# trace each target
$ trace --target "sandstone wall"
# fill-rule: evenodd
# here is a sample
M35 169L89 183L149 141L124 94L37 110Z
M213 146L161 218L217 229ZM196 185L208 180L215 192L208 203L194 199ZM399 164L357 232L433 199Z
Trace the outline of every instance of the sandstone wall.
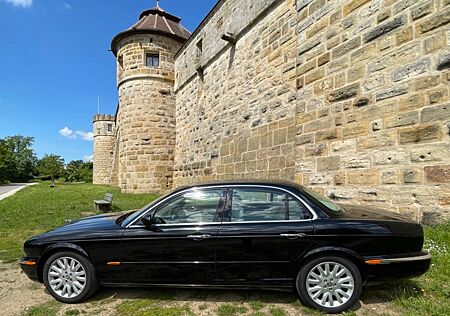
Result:
M133 35L121 41L118 48L118 81L119 99L118 122L118 150L117 181L123 192L136 193L162 192L172 187L172 174L175 138L175 98L173 90L174 70L174 55L181 45L172 39L157 35ZM145 53L160 53L160 68L150 68L145 65Z
M177 73L183 73L177 81L177 134L175 166L175 185L215 179L248 178L285 178L294 180L294 163L296 91L295 84L296 40L295 33L296 11L293 1L248 1L225 1L208 24L197 35L186 49L179 56L176 62ZM203 52L199 63L203 68L203 75L196 72L193 67L186 66L197 48L196 43L203 38ZM220 38L221 32L233 32L238 38L236 45L229 44Z
M115 116L109 115L94 115L94 146L93 177L93 184L100 184L111 185L111 174L113 159L113 155L115 143Z
M298 51L297 84L299 101L297 108L296 172L303 184L320 188L328 195L342 202L370 203L407 213L413 218L428 221L437 216L449 216L450 206L450 142L449 138L450 118L449 92L450 30L450 0L430 1L405 0L397 1L363 0L341 1L317 1L299 0L297 4L298 16Z
M174 181L176 185L212 179L244 178L275 178L290 179L312 187L341 202L372 204L405 213L418 220L429 222L440 217L450 217L450 100L449 96L450 36L450 0L350 0L244 1L226 0L178 56L176 63L177 81L176 88L177 130ZM220 33L231 31L237 35L237 44L232 45L220 39ZM197 44L201 38L203 52L199 54Z

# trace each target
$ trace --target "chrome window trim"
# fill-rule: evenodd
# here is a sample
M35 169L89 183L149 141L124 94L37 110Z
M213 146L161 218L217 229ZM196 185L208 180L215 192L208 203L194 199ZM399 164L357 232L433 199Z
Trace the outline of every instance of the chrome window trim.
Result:
M228 185L213 185L209 186L193 187L182 190L178 192L174 195L170 195L165 198L146 210L141 213L138 217L124 228L139 228L146 227L143 225L132 225L136 222L143 216L150 212L169 199L185 193L191 191L201 189L218 189L243 187L258 188L262 188L280 190L285 192L291 195L304 205L312 215L312 219L298 220L289 220L263 221L221 222L203 222L193 223L171 224L166 224L162 225L163 227L174 226L186 226L184 225L198 226L214 224L240 224L263 223L290 223L312 221L317 219L318 217L316 213L309 204L297 195L289 190L275 186L265 185L237 184L232 184Z

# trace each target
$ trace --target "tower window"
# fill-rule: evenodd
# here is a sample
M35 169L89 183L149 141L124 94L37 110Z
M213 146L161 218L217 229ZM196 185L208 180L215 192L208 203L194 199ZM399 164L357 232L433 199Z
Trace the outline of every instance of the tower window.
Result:
M107 124L107 128L108 132L112 132L112 124Z
M160 64L160 59L159 54L155 54L153 53L151 54L146 54L146 66L152 68L158 68Z

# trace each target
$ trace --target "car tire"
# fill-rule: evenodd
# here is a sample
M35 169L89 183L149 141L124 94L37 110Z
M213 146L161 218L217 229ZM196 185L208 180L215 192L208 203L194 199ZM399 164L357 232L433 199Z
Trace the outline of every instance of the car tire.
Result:
M296 288L302 302L309 307L328 313L339 313L347 310L353 306L359 299L362 289L362 281L360 273L356 266L349 260L343 257L331 256L317 258L309 261L299 271L296 281Z
M97 291L98 287L98 282L93 264L86 258L74 252L62 252L52 255L46 262L43 271L43 281L49 293L57 300L63 303L72 304L79 303L87 299Z

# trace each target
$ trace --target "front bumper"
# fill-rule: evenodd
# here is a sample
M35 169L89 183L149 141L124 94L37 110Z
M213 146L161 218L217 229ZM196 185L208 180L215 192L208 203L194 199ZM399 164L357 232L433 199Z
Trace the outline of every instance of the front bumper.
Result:
M364 258L366 274L368 283L375 283L400 279L416 277L423 274L429 270L431 263L431 255L427 252L420 252L416 253L397 256L369 257Z
M38 282L39 282L38 271L38 258L23 257L19 260L19 264L24 273L32 280Z

